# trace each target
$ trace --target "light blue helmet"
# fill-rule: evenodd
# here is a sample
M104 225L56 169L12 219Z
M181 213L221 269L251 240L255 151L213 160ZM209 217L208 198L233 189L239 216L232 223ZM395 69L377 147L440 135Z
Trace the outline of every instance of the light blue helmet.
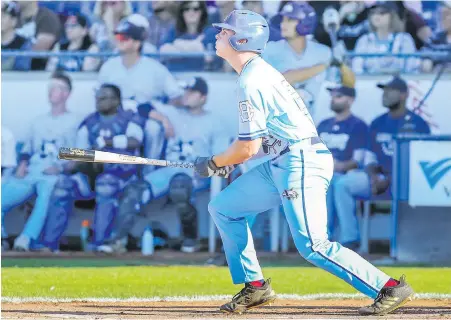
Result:
M264 17L250 10L233 10L227 17L223 23L216 23L212 25L218 29L227 29L232 30L236 33L228 40L233 48L238 51L249 51L257 53L261 53L264 49L269 38L269 25Z

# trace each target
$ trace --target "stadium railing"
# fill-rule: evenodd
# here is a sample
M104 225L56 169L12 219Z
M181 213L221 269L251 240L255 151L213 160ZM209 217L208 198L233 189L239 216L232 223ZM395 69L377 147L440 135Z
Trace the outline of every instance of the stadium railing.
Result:
M345 61L349 61L353 58L379 58L387 57L404 59L404 63L403 70L394 70L403 73L409 73L406 69L406 61L411 58L424 59L429 59L437 63L451 63L451 50L448 51L434 51L396 54L376 53L363 53L347 52L344 57ZM2 58L17 57L40 58L49 58L54 57L65 58L69 57L78 58L91 57L106 58L118 56L119 52L101 52L95 53L78 51L80 52L42 51L31 51L9 50L2 50L1 53ZM205 51L207 52L179 53L143 53L143 55L157 59L180 58L192 58L216 55L214 51Z

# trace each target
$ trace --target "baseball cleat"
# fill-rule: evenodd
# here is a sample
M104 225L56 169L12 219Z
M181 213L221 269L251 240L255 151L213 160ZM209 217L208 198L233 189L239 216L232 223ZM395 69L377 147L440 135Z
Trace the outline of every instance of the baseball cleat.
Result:
M250 309L262 306L271 304L276 298L276 294L272 289L270 284L272 279L267 279L262 287L257 287L250 285L252 284L247 283L243 289L233 297L231 301L225 304L220 307L220 311L226 313L238 313L240 314Z
M369 306L360 308L358 313L361 315L384 315L389 313L399 308L409 301L413 300L414 293L413 289L405 281L405 276L403 275L400 279L398 285L393 287L386 287L382 288L375 300L373 304Z

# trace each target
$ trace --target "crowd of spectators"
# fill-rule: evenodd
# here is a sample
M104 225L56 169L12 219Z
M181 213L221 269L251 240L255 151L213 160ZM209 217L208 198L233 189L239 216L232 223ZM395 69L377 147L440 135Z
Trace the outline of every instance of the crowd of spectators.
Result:
M123 19L133 14L140 14L145 21L146 37L142 47L143 53L154 54L162 53L159 59L171 71L228 71L227 66L214 56L215 29L211 27L212 23L222 21L233 9L240 8L252 10L264 15L270 23L272 41L280 39L280 11L290 1L63 1L2 1L2 49L21 50L98 53L117 53L117 40L115 30ZM332 42L322 20L323 11L331 7L337 10L340 21L337 36L338 42L349 52L360 54L387 54L386 57L358 57L347 61L357 74L388 73L398 70L411 73L433 72L438 63L433 57L419 57L393 58L389 54L411 54L419 52L449 51L451 46L451 1L308 1L316 12L319 21L313 38L317 41L332 47ZM10 57L2 62L2 70L34 70L97 71L105 60L104 55L87 57L80 56L30 59Z

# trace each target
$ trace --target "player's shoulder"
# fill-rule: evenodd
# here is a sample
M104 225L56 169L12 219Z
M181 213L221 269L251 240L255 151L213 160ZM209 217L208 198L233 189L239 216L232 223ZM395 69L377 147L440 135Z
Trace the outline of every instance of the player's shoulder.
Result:
M412 120L413 121L424 126L429 127L429 124L419 115L410 110L408 110L407 116L411 118ZM409 120L408 118L407 120Z
M388 119L389 115L389 113L387 112L378 116L374 119L373 120L370 125L370 128L374 129L380 127L380 126L385 124Z
M99 116L98 112L92 112L83 118L79 125L79 129L80 128L84 126L88 126L92 124L97 122L99 118Z
M141 59L141 67L152 69L155 73L155 71L167 70L167 68L165 66L155 59L150 57L144 56L142 56Z

